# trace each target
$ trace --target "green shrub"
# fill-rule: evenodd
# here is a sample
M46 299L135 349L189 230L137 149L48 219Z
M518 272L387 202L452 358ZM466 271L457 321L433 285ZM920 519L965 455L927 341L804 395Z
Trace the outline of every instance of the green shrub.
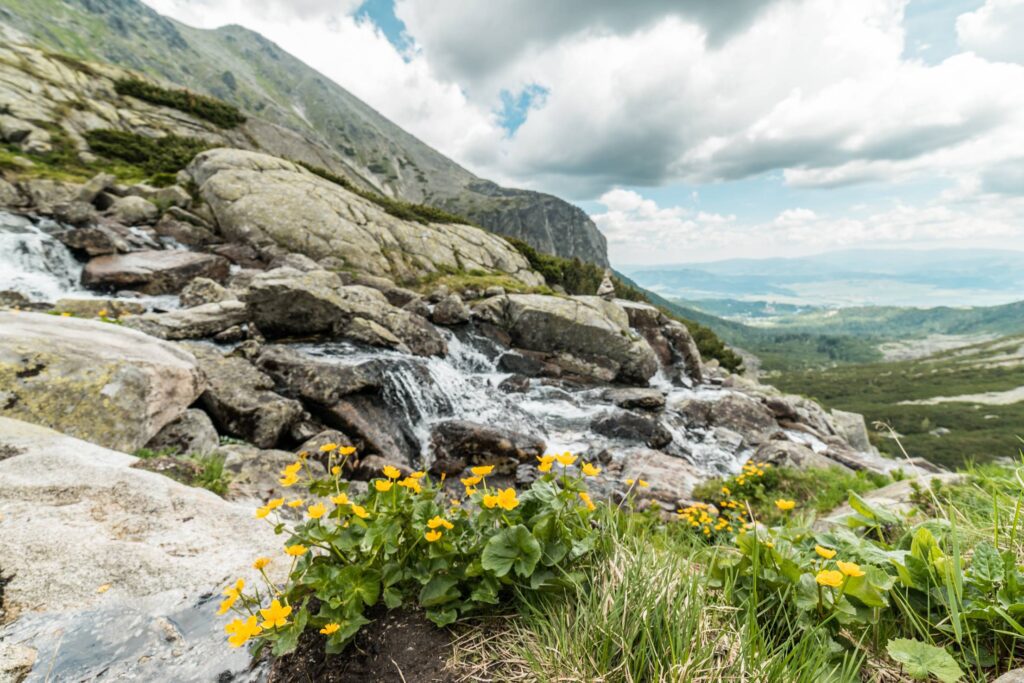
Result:
M246 118L236 107L214 98L184 90L173 90L164 88L150 82L134 78L126 78L115 81L115 90L119 95L134 97L161 106L170 107L208 121L222 128L228 129L233 128L245 122Z
M149 174L173 174L185 167L197 154L211 147L207 142L194 138L169 135L159 138L149 137L130 132L110 129L99 129L86 132L85 137L92 151L106 158L124 161L142 168Z

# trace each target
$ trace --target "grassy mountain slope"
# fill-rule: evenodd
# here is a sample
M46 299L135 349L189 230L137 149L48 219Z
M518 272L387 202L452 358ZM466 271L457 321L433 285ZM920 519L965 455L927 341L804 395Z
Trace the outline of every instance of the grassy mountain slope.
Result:
M343 171L354 180L382 193L416 203L428 204L465 216L493 231L525 240L542 251L607 265L606 242L584 211L548 194L503 188L479 178L392 123L350 93L260 35L236 25L212 30L195 29L161 16L136 0L5 0L0 9L0 20L46 47L83 58L114 63L222 99L264 119L301 132L337 152L344 161Z

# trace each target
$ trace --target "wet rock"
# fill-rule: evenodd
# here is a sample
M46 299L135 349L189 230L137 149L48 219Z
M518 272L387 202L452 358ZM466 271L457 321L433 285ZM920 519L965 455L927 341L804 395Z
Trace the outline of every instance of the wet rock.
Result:
M520 375L512 375L504 380L498 385L498 389L506 393L522 393L528 391L530 386L530 378Z
M326 271L301 272L282 268L254 277L246 297L253 320L264 334L270 337L321 335L349 338L372 345L394 348L420 355L444 355L447 349L444 340L435 328L423 318L390 305L384 295L376 290L358 285L344 286L336 274Z
M180 305L185 308L224 301L238 297L216 281L203 277L198 277L190 281L180 293L179 298Z
M419 461L420 446L409 425L401 421L401 417L378 396L373 394L352 394L320 412L318 416L327 424L340 430L350 437L362 457L373 454L379 455L389 462L402 464L405 468Z
M350 365L315 359L281 345L269 345L261 349L255 360L257 367L271 377L285 394L326 406L333 405L344 396L358 392L380 390L381 382L379 365L374 362Z
M195 409L188 409L177 418L163 427L145 446L149 449L155 451L171 449L181 454L211 454L219 447L219 436L212 422L207 414L201 410Z
M618 407L626 409L639 409L651 411L660 411L665 407L666 399L664 392L658 389L640 388L613 388L604 392L604 399L612 402Z
M70 230L57 234L57 239L70 248L76 250L83 251L90 256L94 256L133 251L133 246L124 233L115 227L106 225L98 225Z
M661 330L663 335L668 341L681 362L684 372L694 383L701 383L705 381L704 365L698 346L687 328L682 324L671 320Z
M535 462L535 458L544 454L546 445L544 441L536 437L500 428L492 427L462 420L452 420L435 425L431 438L431 446L434 458L430 471L452 475L458 474L468 466L491 464L501 473L513 473L518 464L524 462Z
M224 469L230 476L227 495L228 500L250 501L259 504L272 498L296 496L296 489L283 487L280 483L281 474L284 468L296 461L296 454L288 451L271 449L260 449L248 444L230 444L219 447L219 452L225 456ZM306 461L307 466L315 477L325 477L326 471L321 463L311 458Z
M245 322L248 318L246 305L236 300L229 300L159 313L148 313L138 316L134 316L125 321L124 325L162 339L175 340L208 338Z
M610 411L602 414L591 422L590 427L596 433L612 438L642 442L652 449L658 449L663 448L672 442L672 435L658 420L648 416L626 411Z
M243 358L235 356L223 356L218 350L191 343L188 348L193 350L208 381L208 387L201 397L201 403L221 432L243 439L261 448L270 448L277 444L288 429L303 413L301 403L273 393L274 381Z
M702 428L720 426L744 435L745 442L749 445L756 445L768 440L774 434L779 432L779 428L771 411L760 401L738 393L730 392L717 399L687 399L674 403L670 407L684 417L689 427Z
M0 308L13 308L22 309L27 308L33 303L26 296L19 292L11 290L4 290L0 292Z
M173 239L183 245L194 247L203 247L219 241L216 235L208 227L174 217L172 213L168 212L161 217L154 227L156 234L165 237Z
M158 431L182 413L203 391L205 384L195 358L183 350L133 330L103 322L25 312L0 314L0 415L34 422L113 448L134 451L150 440Z
M160 211L156 205L149 201L137 196L117 197L107 211L107 215L118 222L129 226L155 223L160 215Z
M212 336L213 341L219 344L234 344L248 339L249 335L248 325L234 325Z
M82 284L89 287L109 289L130 289L152 295L178 292L195 277L205 277L218 281L226 280L229 270L229 263L224 259L217 256L181 250L141 251L125 254L102 256L90 260L83 270Z
M851 471L848 467L828 457L823 453L819 453L808 446L790 441L771 440L758 447L753 456L753 460L761 462L768 462L774 465L794 468L803 470L810 469L828 469L834 467L847 472Z
M86 299L64 298L58 300L53 306L53 310L62 313L67 312L77 317L88 318L100 317L101 312L108 318L118 318L127 317L144 313L146 309L142 304L122 299Z
M648 342L656 354L662 366L668 370L670 375L681 375L693 382L703 382L703 374L701 357L695 342L686 327L677 321L671 320L656 307L646 303L621 300L616 300L617 304L623 308L627 314L630 327L638 331Z
M450 294L435 305L431 315L431 320L436 324L448 326L452 326L466 323L470 320L471 314L470 310L463 302L462 298L457 294Z

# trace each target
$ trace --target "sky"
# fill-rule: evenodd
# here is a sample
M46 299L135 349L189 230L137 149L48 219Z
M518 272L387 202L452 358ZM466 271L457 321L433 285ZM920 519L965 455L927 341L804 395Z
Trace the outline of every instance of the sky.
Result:
M194 26L211 29L231 22L258 31L355 94L399 125L480 176L508 185L550 192L582 206L608 238L611 262L617 266L702 261L733 257L795 256L851 247L907 248L1024 247L1024 0L454 0L144 0L157 11Z

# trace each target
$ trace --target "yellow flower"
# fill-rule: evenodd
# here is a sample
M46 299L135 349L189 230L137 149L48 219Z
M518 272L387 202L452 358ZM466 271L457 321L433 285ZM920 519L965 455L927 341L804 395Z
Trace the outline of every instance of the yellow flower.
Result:
M293 485L298 482L299 478L296 474L289 474L278 480L280 484L285 487L289 487Z
M453 529L454 525L447 520L439 516L435 516L426 523L428 527L433 530L439 527L443 527L449 530Z
M825 548L820 545L815 545L815 552L821 557L825 559L832 559L836 555L836 551L832 549Z
M581 500L585 503L588 510L593 511L597 508L596 507L591 498L587 492L579 492L579 496Z
M484 495L482 500L482 504L488 509L492 509L498 505L498 495Z
M597 476L601 472L601 468L595 466L590 463L585 463L581 469L582 473L587 476Z
M732 493L731 492L729 488L725 486L723 486L722 488L721 486L721 491L722 495L728 496Z
M550 471L555 460L555 455L544 455L537 458L539 460L538 471L546 473Z
M510 511L519 505L514 488L507 488L507 489L500 491L496 497L497 499L497 505L507 511Z
M369 516L369 514L364 507L357 505L352 504L352 512L357 516L362 519L367 519Z
M255 515L257 519L262 519L268 516L270 512L270 508L266 506L262 506L256 509Z
M426 532L425 537L427 541L432 543L438 541L442 536L442 532L435 530Z
M292 613L292 607L288 605L282 606L276 598L272 602L269 608L258 610L265 621L260 625L265 629L284 627L287 623L287 617Z
M336 496L330 498L331 502L338 506L348 504L349 500L346 493L341 493Z
M794 509L796 505L795 501L791 500L781 499L777 499L775 502L776 507L781 511L789 511Z
M405 487L417 494L422 492L422 488L418 480L411 475L398 482L399 486Z
M865 573L857 564L850 562L837 561L836 564L840 572L846 576L851 577L857 577L864 576Z
M555 458L562 466L567 467L572 465L577 461L577 456L567 452L555 456Z
M280 507L285 503L284 498L271 499L273 500L268 501L266 507L271 510L276 509Z
M339 447L338 453L343 456L347 456L351 455L356 452L357 448L350 446L345 447Z
M379 492L386 492L390 490L393 486L393 482L389 480L376 480L374 483L375 489Z
M489 465L483 466L472 467L471 471L474 476L480 477L484 477L492 473L494 469L494 465Z
M631 487L635 484L639 487L645 487L649 486L648 482L642 479L637 480L631 479L625 479L626 485Z
M266 557L259 557L254 561L253 568L257 570L261 570L271 563L271 559Z
M238 597L237 595L230 595L221 602L217 611L217 615L222 615L226 613L234 604L237 601Z
M255 616L251 616L244 621L237 618L225 626L225 632L229 634L228 642L233 647L239 647L243 645L252 637L259 635L262 631L261 627L257 624L257 620Z
M843 582L844 578L841 572L833 570L821 570L816 577L816 582L820 585L832 587L839 587Z
M336 465L331 468L331 471L332 475L337 476L341 473L341 467Z
M384 467L382 471L385 477L392 480L398 480L401 476L401 472L396 468L390 465Z
M310 518L314 519L318 519L322 517L326 512L326 506L322 503L317 503L312 505L307 508L307 513Z
M222 615L230 609L239 598L244 587L245 583L243 579L240 579L232 586L227 587L222 593L227 597L220 604L217 614Z
M287 546L285 549L285 553L291 556L296 557L303 555L308 551L308 548L300 544L294 544L296 545Z
M303 461L307 459L309 455L308 451L303 450L298 453L297 456L301 461Z
M412 473L407 477L416 480L418 480L425 477L426 473L423 471L416 471Z
M303 499L295 499L287 503L287 506L293 508L301 507L303 504Z
M481 482L482 478L478 476L469 477L460 479L460 481L466 488L470 488L475 486Z
M65 311L67 312L65 312L60 313L61 317L71 317L73 313Z
M325 635L330 635L334 633L340 629L339 624L335 623L328 623L318 632Z
M283 471L283 476L296 475L301 471L302 465L302 461L298 461L285 467Z
M320 446L319 451L325 453L334 451L338 449L338 444L334 443L327 443Z
M106 317L108 313L107 309L103 308L98 311L97 314L98 317Z

